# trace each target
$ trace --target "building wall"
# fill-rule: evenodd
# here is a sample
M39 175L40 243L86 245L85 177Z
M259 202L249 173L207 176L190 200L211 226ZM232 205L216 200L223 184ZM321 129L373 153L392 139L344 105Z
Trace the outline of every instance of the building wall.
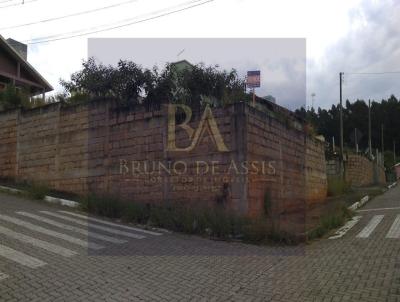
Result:
M323 143L308 136L299 122L278 112L272 114L260 111L241 103L212 111L222 138L227 147L228 152L219 152L209 131L205 131L197 147L189 152L167 151L167 112L165 107L158 111L147 112L142 109L122 108L111 102L100 101L89 104L65 107L55 104L32 110L0 113L0 164L0 177L10 177L18 180L43 181L58 190L82 194L90 192L106 193L126 199L148 203L177 202L190 202L197 205L210 205L221 204L240 213L255 217L263 212L267 201L271 214L277 217L286 213L303 212L310 206L325 201L327 187ZM176 127L176 145L182 147L190 145L191 141L185 130ZM159 172L151 167L143 168L145 163L161 163L164 167L175 166L177 172L171 174L163 169ZM194 112L191 127L196 130L203 112ZM132 167L137 163L141 164L140 173ZM252 169L254 162L258 168ZM251 172L247 171L241 164L247 167Z
M7 53L0 47L0 72L4 72L8 74L10 74L14 76L17 76L17 62Z

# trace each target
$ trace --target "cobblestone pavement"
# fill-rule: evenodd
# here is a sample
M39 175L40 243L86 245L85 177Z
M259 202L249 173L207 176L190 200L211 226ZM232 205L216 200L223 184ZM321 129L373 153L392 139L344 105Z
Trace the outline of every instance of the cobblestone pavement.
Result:
M84 218L68 213L64 209L7 195L0 195L0 301L203 301L400 301L400 187L396 187L367 204L358 214L363 217L343 237L331 240L324 239L305 246L291 247L261 247L236 243L217 242L197 237L160 232L152 233Z

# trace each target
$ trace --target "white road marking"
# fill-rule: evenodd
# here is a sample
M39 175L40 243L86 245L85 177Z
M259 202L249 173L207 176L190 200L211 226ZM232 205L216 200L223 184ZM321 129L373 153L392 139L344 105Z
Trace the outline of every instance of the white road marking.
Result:
M82 234L91 238L99 239L105 241L111 242L116 244L120 244L128 242L126 240L122 240L108 236L99 234L94 232L88 232L88 230L64 224L45 217L33 214L26 212L20 211L15 213L17 213L17 214L37 220L47 224L75 232Z
M370 221L367 225L356 237L359 238L368 238L379 224L383 219L384 217L384 215L375 215Z
M0 272L0 281L1 281L8 278L9 276L6 274Z
M1 256L15 262L33 269L36 268L46 265L46 263L40 260L23 253L17 251L6 246L0 244L0 256Z
M42 213L56 217L62 219L86 226L90 229L92 228L101 230L118 235L120 235L137 239L142 239L146 237L144 236L130 233L106 227L94 224L88 224L88 222L66 216L59 214L47 211L39 211Z
M386 238L396 239L400 238L400 215L397 215L397 216L390 229L386 236Z
M84 219L86 219L92 221L101 223L107 225L114 226L125 229L134 231L141 232L146 234L158 236L163 234L162 233L146 230L139 228L132 227L114 223L96 218L78 214L76 213L65 211L58 211L67 214Z
M342 237L352 228L359 222L362 216L354 216L352 219L347 222L344 226L337 230L333 236L329 237L329 239L337 239Z
M359 210L356 212L363 212L374 211L389 210L396 210L400 209L400 207L389 207L387 208L375 208L369 209Z
M33 231L39 232L45 234L49 236L55 237L86 248L96 249L100 249L104 248L103 246L90 242L85 241L71 236L50 230L24 221L10 216L0 214L0 219L20 226L24 227Z
M28 236L21 233L15 232L13 230L0 226L0 233L1 233L9 237L20 241L26 243L30 244L36 247L38 247L53 253L58 254L65 257L70 257L78 254L77 253L77 252L71 250L57 245Z

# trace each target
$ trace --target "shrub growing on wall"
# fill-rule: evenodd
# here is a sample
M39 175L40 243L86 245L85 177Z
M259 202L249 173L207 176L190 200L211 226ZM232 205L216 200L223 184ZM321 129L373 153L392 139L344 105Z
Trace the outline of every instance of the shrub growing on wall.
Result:
M3 110L9 110L23 107L25 108L29 108L30 106L29 98L27 94L13 86L14 85L7 85L5 89L1 91L0 92L0 111Z
M180 70L176 69L174 64L168 63L161 72L155 67L151 70L142 67L134 62L121 60L115 67L98 63L91 58L82 64L82 69L72 75L70 81L60 80L61 84L73 101L76 96L88 96L80 99L85 100L100 97L109 97L114 98L123 103L132 104L144 104L149 110L163 103L184 103L194 108L208 104L215 107L240 101L250 100L251 98L245 91L245 83L233 68L231 71L220 70L215 66L206 66L202 64L194 65L188 69Z

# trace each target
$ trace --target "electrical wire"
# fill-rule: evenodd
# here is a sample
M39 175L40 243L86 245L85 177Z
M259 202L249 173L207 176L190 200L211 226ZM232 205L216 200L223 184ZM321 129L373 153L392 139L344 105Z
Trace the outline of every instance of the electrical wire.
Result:
M40 1L38 0L28 0L30 1L25 1L20 3L16 3L10 4L4 6L0 6L0 9L5 8L11 7L24 5L27 4L34 2Z
M391 74L400 74L400 71L389 71L385 72L354 72L348 73L344 72L344 74L351 75L374 75Z
M66 15L57 17L50 18L38 21L31 22L18 25L9 26L0 28L0 30L14 29L17 28L44 23L48 22L55 21L72 17L79 16L104 10L117 7L135 2L140 1L138 0L128 0L130 1L126 1L107 6L101 7L94 9L79 12Z
M216 0L208 0L204 1L200 0L196 0L194 1L188 1L179 5L172 7L160 10L146 15L152 15L157 14L157 15L149 17L135 21L131 21L139 18L137 17L128 19L114 23L106 25L97 26L92 28L66 33L48 36L25 41L24 42L28 44L36 44L45 43L73 38L112 30L129 26L136 24L141 23L177 13L188 10L192 8L204 5L211 2ZM170 10L176 7L181 7L184 6L186 7L176 9L171 11ZM103 27L108 25L109 27L102 29L98 29L99 27ZM119 23L130 22L125 24L121 24ZM121 25L114 25L119 24Z

